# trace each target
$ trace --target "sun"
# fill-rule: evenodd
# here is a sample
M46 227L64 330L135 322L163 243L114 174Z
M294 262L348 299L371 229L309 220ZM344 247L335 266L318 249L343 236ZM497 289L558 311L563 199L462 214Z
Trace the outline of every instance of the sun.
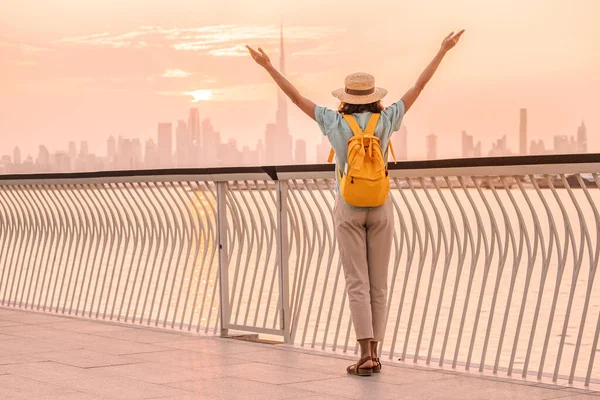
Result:
M193 98L193 102L206 101L210 100L213 96L213 92L210 90L205 89L202 89L193 91L189 92L186 92L186 94L191 95Z

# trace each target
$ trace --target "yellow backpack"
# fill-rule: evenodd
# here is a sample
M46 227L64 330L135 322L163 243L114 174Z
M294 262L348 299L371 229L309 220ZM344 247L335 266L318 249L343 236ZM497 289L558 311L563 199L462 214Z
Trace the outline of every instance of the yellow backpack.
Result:
M347 204L358 207L377 207L385 203L390 187L387 165L381 146L381 140L373 134L381 114L373 113L370 118L364 132L360 128L354 116L344 114L343 116L353 132L353 136L348 142L348 155L345 167L338 166L340 178L339 182L341 195ZM396 160L391 141L389 141L389 147L394 161ZM328 162L332 162L335 150L331 149Z

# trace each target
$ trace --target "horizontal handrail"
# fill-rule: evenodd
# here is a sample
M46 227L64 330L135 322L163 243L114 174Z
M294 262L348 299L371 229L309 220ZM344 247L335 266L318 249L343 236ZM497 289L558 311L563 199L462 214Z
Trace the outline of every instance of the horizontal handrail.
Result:
M171 182L198 181L221 181L255 179L279 180L309 178L331 178L334 170L334 164L305 164L295 165L237 167L193 168L126 170L114 170L87 172L59 173L11 174L0 175L0 184L43 183L47 181L57 184L84 180L89 183L146 182L154 182L167 181ZM402 161L388 164L392 177L443 176L475 176L498 175L562 173L570 174L600 172L600 153L585 154L542 155L530 156L490 157L463 158L411 161Z

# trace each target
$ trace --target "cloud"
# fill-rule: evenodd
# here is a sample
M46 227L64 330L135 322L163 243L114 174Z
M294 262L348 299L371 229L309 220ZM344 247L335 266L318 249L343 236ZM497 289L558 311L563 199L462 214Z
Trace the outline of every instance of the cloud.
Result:
M158 26L143 26L134 31L116 34L108 32L95 33L90 35L66 37L56 42L60 44L101 46L116 48L130 48L139 49L149 47L165 47L180 51L187 51L220 57L225 56L233 57L246 55L245 43L260 46L274 46L278 44L280 39L280 31L278 26L235 25L215 25L196 28L165 28ZM292 26L284 28L284 39L286 43L316 43L337 33L346 31L340 28L308 26Z
M162 75L162 77L169 78L185 78L191 76L192 74L188 72L184 71L180 69L167 69Z

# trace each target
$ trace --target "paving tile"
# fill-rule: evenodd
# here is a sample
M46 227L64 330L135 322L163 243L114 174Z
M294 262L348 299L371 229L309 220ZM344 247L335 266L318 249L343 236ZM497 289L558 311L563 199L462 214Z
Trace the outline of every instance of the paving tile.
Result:
M26 363L31 362L46 361L49 359L41 354L44 353L30 354L22 354L7 352L0 352L0 366Z
M62 386L75 390L94 395L111 399L146 399L187 394L182 390L162 385L158 385L121 376L112 376L110 377L96 378L61 382Z
M138 360L125 356L121 356L104 353L86 349L78 349L76 350L62 351L56 352L42 353L41 355L52 361L77 367L84 368L129 364L140 362Z
M13 353L28 354L75 349L81 346L58 339L49 340L37 339L33 340L30 338L16 338L18 339L0 341L0 353L3 349Z
M22 323L17 321L3 320L0 313L0 327L7 327L12 326L25 325Z
M69 391L71 392L61 394L49 395L38 396L31 398L37 400L100 400L105 398L86 393L77 391Z
M262 344L237 341L232 339L208 340L201 338L196 338L198 339L171 341L173 342L161 342L160 345L166 347L211 354L227 355L231 355L264 351L273 349L273 345Z
M100 368L82 368L51 361L43 361L39 362L31 362L19 364L0 366L0 371L2 371L27 378L49 383L56 383L61 381L94 378L113 375L118 375L118 373L104 370Z
M83 345L85 348L92 349L99 352L116 355L122 355L161 351L169 349L167 348L152 344L140 343L123 340L109 338L93 335L87 335L87 343Z
M240 378L268 383L275 384L283 384L290 383L311 381L334 378L335 376L315 371L305 370L280 366L274 366L270 364L254 363L233 365L227 367L227 375Z
M376 399L381 400L405 398L405 390L403 386L394 385L375 381L370 377L366 377L344 376L346 377L282 385L285 387L310 390L319 394L327 396L329 395L346 397L352 399Z
M131 328L126 326L122 326L114 324L105 323L100 320L99 321L87 320L60 320L46 325L55 329L80 333L87 333L110 332L126 331Z
M268 364L282 366L287 366L299 369L315 371L338 376L346 376L346 367L354 361L325 355L308 354L284 349L278 350L269 350L258 353L248 353L234 354L231 357L243 360L252 361Z
M131 364L116 366L94 368L93 371L101 371L111 375L124 376L143 381L158 384L172 383L197 379L203 374L197 370L183 368L170 365L165 365L164 363L146 362L142 362L137 364ZM213 376L224 376L224 368L221 373Z
M55 395L72 393L72 390L58 386L19 376L10 374L0 375L0 399L15 398L28 399L44 395Z
M458 376L452 379L435 380L427 382L426 385L421 382L417 382L395 387L401 391L403 399L432 399L461 400L466 398L473 399L492 399L497 400L508 399L522 399L531 400L556 398L562 394L560 389L551 389L539 388L531 386L513 384L472 377Z
M148 361L183 368L209 370L216 366L225 365L230 365L246 363L249 361L224 356L220 356L209 354L179 350L167 350L165 351L135 354L127 356L126 358L141 361Z
M20 337L18 336L10 335L2 333L0 333L0 341L8 340L12 340L17 339Z
M288 387L280 385L276 385L233 377L223 377L223 378L212 380L201 380L181 382L167 385L169 386L196 392L202 395L202 398L209 399L236 400L244 399L243 400L262 399L267 400L276 399L309 398L317 393L313 391Z
M169 342L194 339L194 336L188 336L176 333L168 332L164 332L141 328L129 328L116 331L111 331L110 330L93 333L99 336L110 338L117 338L123 340L152 344L151 343Z
M7 315L3 317L3 320L18 322L29 324L35 324L56 323L62 321L68 320L68 319L51 313L47 313L28 311L23 310L20 312L15 312Z

